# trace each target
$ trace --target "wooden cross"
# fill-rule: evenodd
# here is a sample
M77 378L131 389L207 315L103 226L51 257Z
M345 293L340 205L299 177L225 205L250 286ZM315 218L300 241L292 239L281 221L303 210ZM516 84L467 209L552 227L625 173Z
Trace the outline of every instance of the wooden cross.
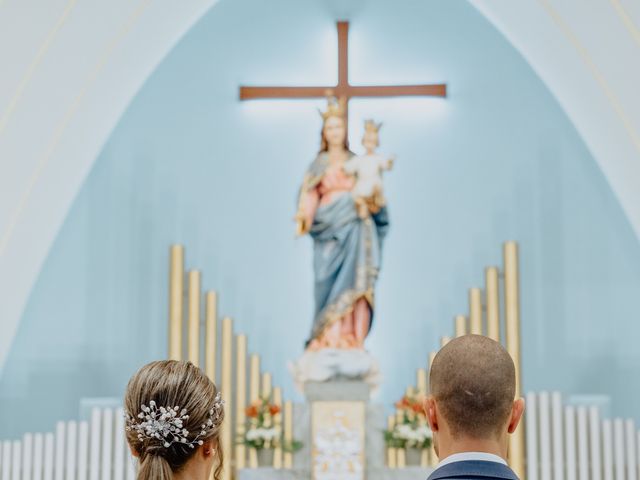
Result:
M338 36L338 84L334 86L302 87L254 87L240 86L240 99L245 100L275 98L323 98L329 96L334 96L338 98L344 98L347 106L349 99L356 97L382 97L405 96L427 96L446 97L446 84L391 86L351 86L348 79L348 34L349 22L337 22Z

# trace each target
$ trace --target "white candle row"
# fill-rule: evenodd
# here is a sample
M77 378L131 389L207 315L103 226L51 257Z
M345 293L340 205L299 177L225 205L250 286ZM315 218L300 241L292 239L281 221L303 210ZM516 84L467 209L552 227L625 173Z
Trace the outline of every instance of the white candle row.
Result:
M633 420L602 420L597 406L563 406L561 395L557 393L528 393L526 397L527 406L525 418L527 441L527 480L638 480L640 467L640 434Z
M26 433L21 441L5 441L0 444L0 480L134 480L135 474L134 461L130 455L124 435L124 422L123 409L96 409L92 411L91 422L57 422L55 433Z

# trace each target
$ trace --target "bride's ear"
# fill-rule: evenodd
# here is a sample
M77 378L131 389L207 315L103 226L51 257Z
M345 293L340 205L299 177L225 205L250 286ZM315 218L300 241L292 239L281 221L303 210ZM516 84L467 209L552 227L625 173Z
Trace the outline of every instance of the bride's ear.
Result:
M130 444L128 445L132 456L136 458L140 457L139 456L139 454Z
M202 454L205 459L207 459L212 456L215 456L217 452L217 448L218 446L216 442L212 439L205 441L201 447L200 446L201 452Z

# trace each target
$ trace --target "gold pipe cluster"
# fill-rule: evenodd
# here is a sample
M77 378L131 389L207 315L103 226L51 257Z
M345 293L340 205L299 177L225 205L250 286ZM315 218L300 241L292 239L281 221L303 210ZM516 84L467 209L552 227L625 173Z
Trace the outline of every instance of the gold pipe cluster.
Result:
M518 246L516 242L510 241L503 244L503 264L502 271L496 266L485 268L485 289L477 288L468 289L469 309L468 315L461 314L454 317L454 336L457 337L471 333L485 335L499 342L504 338L505 347L513 359L516 370L516 397L520 397L522 390L522 377L520 351L520 322ZM525 449L524 424L522 422L510 439L508 463L520 479L525 479ZM404 467L405 463L404 451L396 448L387 448L387 467L392 468ZM421 464L435 466L438 460L432 446L430 452L424 452ZM426 392L428 378L422 378L423 369L419 369L417 380L417 392ZM500 283L501 278L503 282L503 292L502 304L504 315L504 323L501 335L500 312L501 314ZM397 415L388 417L388 428L392 429L396 425ZM437 352L430 352L428 358L428 368L430 369ZM452 338L448 336L441 336L440 347L445 346Z
M234 334L234 321L228 317L223 318L218 336L218 297L215 291L202 292L202 272L195 270L185 271L185 248L181 245L174 245L170 247L169 282L168 358L176 360L188 360L203 369L208 377L218 385L226 405L226 414L222 430L221 445L227 467L223 473L223 480L235 478L239 469L258 466L257 452L236 441L245 436L247 425L246 407L251 403L267 398L283 410L272 419L277 426L282 427L285 445L293 440L293 410L291 401L283 401L281 388L272 385L272 374L261 371L259 354L248 354L248 339L245 334ZM293 464L292 454L279 447L274 450L273 468L291 468ZM204 298L204 309L200 308Z

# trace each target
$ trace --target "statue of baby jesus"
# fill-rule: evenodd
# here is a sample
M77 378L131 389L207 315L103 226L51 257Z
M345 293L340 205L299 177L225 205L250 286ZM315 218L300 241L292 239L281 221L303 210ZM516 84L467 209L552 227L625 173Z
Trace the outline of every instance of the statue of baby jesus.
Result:
M362 142L367 152L363 155L355 156L344 164L345 173L355 175L356 179L352 192L360 218L365 218L371 213L376 214L386 203L383 193L382 171L391 169L396 156L383 156L376 153L376 149L379 145L379 130L382 124L377 124L372 120L365 120L365 131Z

